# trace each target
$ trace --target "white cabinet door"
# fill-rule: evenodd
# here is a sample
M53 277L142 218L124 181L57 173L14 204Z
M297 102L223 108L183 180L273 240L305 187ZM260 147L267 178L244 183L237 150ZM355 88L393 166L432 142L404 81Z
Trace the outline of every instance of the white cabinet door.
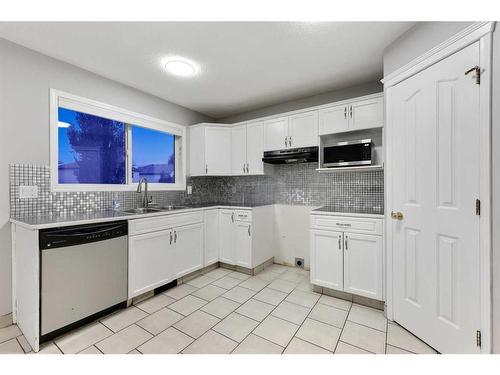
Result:
M335 106L326 108L319 110L319 135L331 134L334 133L349 131L348 105Z
M205 211L204 217L205 225L205 233L204 256L204 266L207 266L216 262L219 260L219 210L217 209Z
M222 262L233 265L236 264L235 237L235 214L234 210L220 210L219 215L219 249L220 253L219 260Z
M383 98L375 98L373 99L365 100L352 103L349 108L349 126L350 130L356 130L372 128L383 127Z
M129 246L128 297L132 298L174 280L174 246L170 244L170 239L173 235L171 230L164 230L156 232L133 236L129 236Z
M247 123L247 144L246 146L248 175L249 174L255 175L260 174L264 174L264 164L262 161L264 149L264 122L256 122L252 123Z
M243 222L237 221L235 227L236 235L235 233L236 260L237 265L248 268L252 268L252 247L251 226L251 222Z
M265 121L264 125L265 137L264 135L265 143L265 151L279 150L288 148L288 117L284 117Z
M229 175L231 172L231 128L217 127L207 127L205 130L205 174L210 175Z
M289 147L293 148L313 146L318 146L319 142L318 137L318 111L312 111L294 115L289 117Z
M343 233L335 231L311 230L311 283L317 285L338 290L343 290Z
M247 152L247 130L246 125L240 125L231 128L231 175L241 175L246 174Z
M174 244L174 252L175 256L170 261L175 263L175 277L178 278L192 272L202 268L203 266L203 259L204 227L203 223L200 223L181 227L173 228Z
M344 235L344 291L355 294L379 300L383 300L383 245L381 236L367 235L362 234L345 232Z

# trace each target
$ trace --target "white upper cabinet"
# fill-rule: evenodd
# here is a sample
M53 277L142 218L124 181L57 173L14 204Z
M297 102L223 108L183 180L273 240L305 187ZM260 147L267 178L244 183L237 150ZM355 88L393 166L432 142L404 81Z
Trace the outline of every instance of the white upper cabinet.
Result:
M348 113L348 105L341 105L339 106L335 106L323 109L319 111L319 134L322 135L343 132L348 131L349 126Z
M190 176L211 175L231 175L231 127L225 126L218 126L214 124L200 124L190 128Z
M383 96L378 96L367 99L347 101L340 105L334 105L330 107L324 108L319 111L319 135L331 134L364 129L383 127Z
M247 162L247 173L255 175L258 174L264 174L264 164L262 160L264 149L264 124L261 120L257 122L253 122L246 125L247 142L246 146Z
M245 124L232 127L231 132L232 141L231 142L231 175L249 175L264 174L264 165L262 161L264 146L264 122L254 122Z
M291 148L314 146L318 146L318 111L311 111L289 116L289 128L288 143Z
M239 175L246 174L247 156L247 125L239 125L231 128L231 174L235 175Z
M352 130L356 130L380 127L383 127L383 99L380 97L375 99L364 100L352 103L350 107L349 114L350 127Z
M286 149L288 146L288 117L284 117L280 118L277 118L265 121L264 124L265 134L264 138L265 140L265 144L264 151L270 151L282 149Z

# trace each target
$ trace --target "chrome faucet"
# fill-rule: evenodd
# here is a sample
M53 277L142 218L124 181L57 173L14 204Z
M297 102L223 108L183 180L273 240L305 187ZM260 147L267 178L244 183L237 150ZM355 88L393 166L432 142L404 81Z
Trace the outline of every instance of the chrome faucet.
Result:
M137 191L137 193L142 193L142 208L148 208L149 203L153 202L151 201L153 200L148 197L148 183L147 179L143 177L144 178L141 178L138 184ZM144 181L144 189L142 189L142 184Z

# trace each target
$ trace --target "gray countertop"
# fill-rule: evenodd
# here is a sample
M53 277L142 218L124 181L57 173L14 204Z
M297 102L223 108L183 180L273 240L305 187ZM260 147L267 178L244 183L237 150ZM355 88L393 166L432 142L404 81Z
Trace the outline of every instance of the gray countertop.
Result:
M226 208L249 209L270 205L272 204L255 203L247 204L228 202L214 202L212 203L206 203L185 205L186 208L178 209L170 211L164 211L142 214L136 214L110 210L100 211L85 213L79 213L71 215L51 215L27 217L18 218L14 217L9 220L13 223L34 230L58 227L63 226L75 225L113 221L118 220L127 220L152 217L161 216L212 208ZM341 207L325 206L313 209L310 212L317 214L346 216L384 218L383 209L373 208L346 209Z
M119 220L126 220L176 214L195 210L215 208L222 208L226 207L244 209L249 209L264 206L271 204L257 204L259 203L246 204L226 202L216 202L214 203L208 203L185 205L186 208L142 214L133 214L120 211L107 210L85 213L79 213L71 215L50 215L26 217L18 218L14 217L9 220L13 223L34 230L50 228L61 226L77 225L84 224L104 222Z

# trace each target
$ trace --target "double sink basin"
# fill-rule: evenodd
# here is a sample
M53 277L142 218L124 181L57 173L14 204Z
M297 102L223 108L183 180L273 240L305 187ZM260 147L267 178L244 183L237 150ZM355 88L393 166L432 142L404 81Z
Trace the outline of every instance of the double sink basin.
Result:
M123 210L122 212L133 214L143 214L161 212L185 209L190 208L186 206L179 206L169 205L171 206L160 207L156 207L138 208Z

